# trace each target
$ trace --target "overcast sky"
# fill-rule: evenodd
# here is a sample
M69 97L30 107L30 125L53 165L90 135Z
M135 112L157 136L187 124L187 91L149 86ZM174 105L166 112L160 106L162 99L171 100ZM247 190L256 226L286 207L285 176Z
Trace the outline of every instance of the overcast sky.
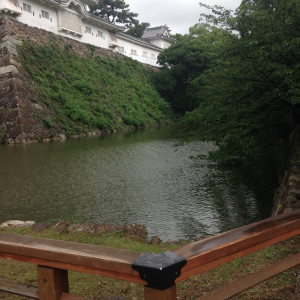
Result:
M125 0L125 3L129 4L130 11L140 14L137 18L140 22L149 22L153 26L167 25L173 34L179 33L184 34L188 33L189 28L197 23L198 23L201 10L199 3L200 2L210 5L220 5L228 9L235 10L240 4L242 0L170 0Z

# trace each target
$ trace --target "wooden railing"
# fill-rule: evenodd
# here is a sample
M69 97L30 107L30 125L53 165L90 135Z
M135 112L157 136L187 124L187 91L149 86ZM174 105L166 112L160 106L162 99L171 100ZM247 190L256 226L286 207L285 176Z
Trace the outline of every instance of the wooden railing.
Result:
M0 257L20 261L37 265L38 287L29 286L0 278L0 290L42 300L58 300L85 299L80 297L69 294L68 277L68 270L98 275L145 285L144 296L146 300L176 300L176 283L182 280L193 276L212 268L294 236L300 233L300 210L296 210L288 214L283 214L224 233L198 242L192 243L176 250L163 252L159 254L141 253L126 250L114 249L91 245L19 235L0 233ZM300 253L297 254L256 273L250 275L224 287L209 295L202 296L199 300L220 299L226 299L288 269L300 264Z

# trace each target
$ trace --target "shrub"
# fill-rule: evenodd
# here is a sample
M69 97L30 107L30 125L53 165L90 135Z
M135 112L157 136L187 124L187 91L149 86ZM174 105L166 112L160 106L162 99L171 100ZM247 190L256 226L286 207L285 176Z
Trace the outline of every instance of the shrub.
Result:
M77 80L73 82L72 86L76 89L82 93L87 95L91 95L94 91L94 86L90 82L83 80Z
M46 127L51 128L55 125L54 124L51 118L48 117L43 119L44 123L46 126Z
M118 129L126 125L140 127L168 118L171 114L171 110L168 104L161 98L148 79L150 71L137 62L125 57L112 57L98 56L94 58L79 56L74 53L70 53L71 46L66 44L62 50L60 45L53 42L50 47L35 45L25 40L19 50L22 63L39 87L38 96L56 115L55 119L63 124L67 135L75 134L79 132L91 131L96 128L113 130ZM47 127L52 128L53 122L48 116L43 120ZM96 51L94 46L86 45L92 51ZM46 55L47 60L43 59Z

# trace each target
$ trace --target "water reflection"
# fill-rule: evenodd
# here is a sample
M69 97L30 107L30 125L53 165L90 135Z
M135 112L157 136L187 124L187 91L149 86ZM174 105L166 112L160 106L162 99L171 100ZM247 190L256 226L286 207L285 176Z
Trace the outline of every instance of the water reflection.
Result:
M214 234L240 226L263 218L268 215L271 201L272 193L276 180L268 175L256 175L273 171L265 166L229 167L219 166L210 162L190 159L190 155L205 154L214 146L210 143L196 142L174 149L175 141L172 137L172 130L160 129L131 134L80 140L72 140L62 143L23 145L11 147L0 146L0 183L1 201L0 222L10 219L44 221L49 219L58 220L66 219L81 222L91 222L117 224L121 225L127 222L143 224L147 226L150 236L157 235L166 240L173 240L183 238L193 238L197 233ZM269 179L263 182L262 178Z

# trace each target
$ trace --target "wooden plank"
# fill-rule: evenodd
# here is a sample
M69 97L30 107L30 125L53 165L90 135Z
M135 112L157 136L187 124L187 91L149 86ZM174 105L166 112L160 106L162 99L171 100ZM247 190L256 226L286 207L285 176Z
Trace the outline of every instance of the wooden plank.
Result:
M140 278L138 272L131 268L132 262L142 253L121 249L116 249L92 245L56 240L46 239L27 236L0 233L0 257L14 259L37 264L82 272L86 270L90 273L101 273L113 278L145 284Z
M260 283L281 273L286 271L291 268L296 266L296 265L300 264L300 252L279 262L275 263L270 266L245 277L241 279L235 281L231 283L226 286L220 288L208 295L204 295L196 300L223 300L236 295Z
M177 300L176 291L176 285L173 286L168 289L164 290L162 290L152 289L148 287L144 287L144 296L145 300L156 300L154 299L161 300Z
M187 259L187 264L183 268L180 276L176 281L176 282L200 273L218 265L225 263L234 259L258 250L298 234L300 234L300 210L296 210L290 214L275 216L265 220L248 225L242 227L198 242L192 243L181 248L174 250L175 253Z
M69 293L68 274L66 270L64 270L51 268L43 266L37 266L38 281L39 299L42 300L59 300L64 292Z
M44 259L39 259L18 255L2 253L0 251L0 257L6 259L10 259L38 265L42 265L56 268L61 269L84 273L107 277L119 280L122 280L131 282L144 285L148 283L141 279L138 273L131 275L118 272L114 271L105 270L89 267L74 265L64 263L60 262L51 261Z
M6 292L19 295L24 296L35 299L39 299L38 292L38 288L34 286L21 283L17 283L17 282L5 279L0 278L0 290Z
M268 241L248 248L241 251L236 252L230 255L225 256L210 262L206 264L202 264L194 268L185 271L184 268L180 277L176 279L176 283L184 279L189 278L195 275L197 275L210 269L219 266L228 262L259 250L263 249L268 246L289 238L299 234L299 233L298 229L297 231L293 231L285 235L281 235L281 236Z

